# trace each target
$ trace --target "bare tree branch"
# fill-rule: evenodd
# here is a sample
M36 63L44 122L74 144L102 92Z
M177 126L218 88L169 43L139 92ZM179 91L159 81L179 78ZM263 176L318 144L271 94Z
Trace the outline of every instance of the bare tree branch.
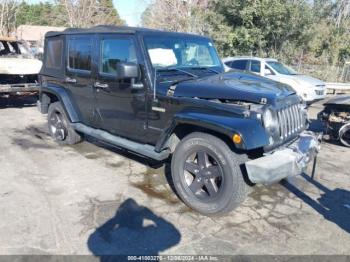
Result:
M9 35L15 30L16 22L16 16L18 9L18 4L17 0L0 0L0 35L5 35L5 36Z
M153 0L144 14L142 18L142 24L147 27L160 29L174 31L182 31L203 34L206 29L205 14L209 4L209 0Z
M338 0L336 4L336 9L337 7L336 14L336 26L339 27L344 20L348 18L350 18L350 1L348 0Z

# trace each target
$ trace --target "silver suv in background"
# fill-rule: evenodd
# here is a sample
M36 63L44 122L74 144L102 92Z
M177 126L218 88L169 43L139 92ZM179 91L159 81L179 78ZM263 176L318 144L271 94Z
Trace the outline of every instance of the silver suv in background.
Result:
M312 103L316 101L324 99L326 95L326 86L324 82L318 79L314 78L310 76L300 74L295 71L291 68L283 64L277 60L269 58L247 57L229 57L224 59L223 58L223 62L228 68L240 70L246 70L264 77L286 84L292 87L301 98L307 103Z

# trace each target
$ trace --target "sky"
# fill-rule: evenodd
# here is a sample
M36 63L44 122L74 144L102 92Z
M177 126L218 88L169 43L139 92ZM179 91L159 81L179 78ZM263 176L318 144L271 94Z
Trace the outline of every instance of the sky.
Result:
M113 0L114 5L118 11L119 14L122 19L126 21L126 23L130 26L136 26L140 25L140 22L141 16L143 12L146 8L150 1L151 0ZM37 3L41 1L39 0L25 0L25 2L32 3ZM46 0L41 0L44 1Z
M136 26L140 25L140 19L143 12L146 8L149 2L149 0L113 0L115 7L116 7L121 18L126 21L128 25L132 26Z

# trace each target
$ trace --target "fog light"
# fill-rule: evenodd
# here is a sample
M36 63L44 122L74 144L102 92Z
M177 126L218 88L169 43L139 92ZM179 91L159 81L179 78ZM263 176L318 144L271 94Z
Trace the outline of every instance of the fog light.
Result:
M236 144L240 144L242 141L242 139L240 135L236 134L234 134L232 138L233 142Z

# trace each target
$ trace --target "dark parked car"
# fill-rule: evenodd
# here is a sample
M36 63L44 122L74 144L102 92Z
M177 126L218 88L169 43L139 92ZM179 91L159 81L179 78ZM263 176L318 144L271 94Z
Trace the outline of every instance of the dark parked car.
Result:
M171 161L171 173L175 189L182 200L193 209L208 215L225 213L238 206L245 198L248 188L255 183L269 184L290 176L300 174L319 149L318 137L307 130L307 118L306 111L299 98L289 86L252 74L235 71L226 73L211 39L195 35L125 27L99 26L88 29L68 29L62 32L51 32L46 35L43 67L40 76L41 85L39 107L42 113L48 113L48 126L51 134L59 144L74 144L80 142L84 134L91 136L143 156L160 161Z

